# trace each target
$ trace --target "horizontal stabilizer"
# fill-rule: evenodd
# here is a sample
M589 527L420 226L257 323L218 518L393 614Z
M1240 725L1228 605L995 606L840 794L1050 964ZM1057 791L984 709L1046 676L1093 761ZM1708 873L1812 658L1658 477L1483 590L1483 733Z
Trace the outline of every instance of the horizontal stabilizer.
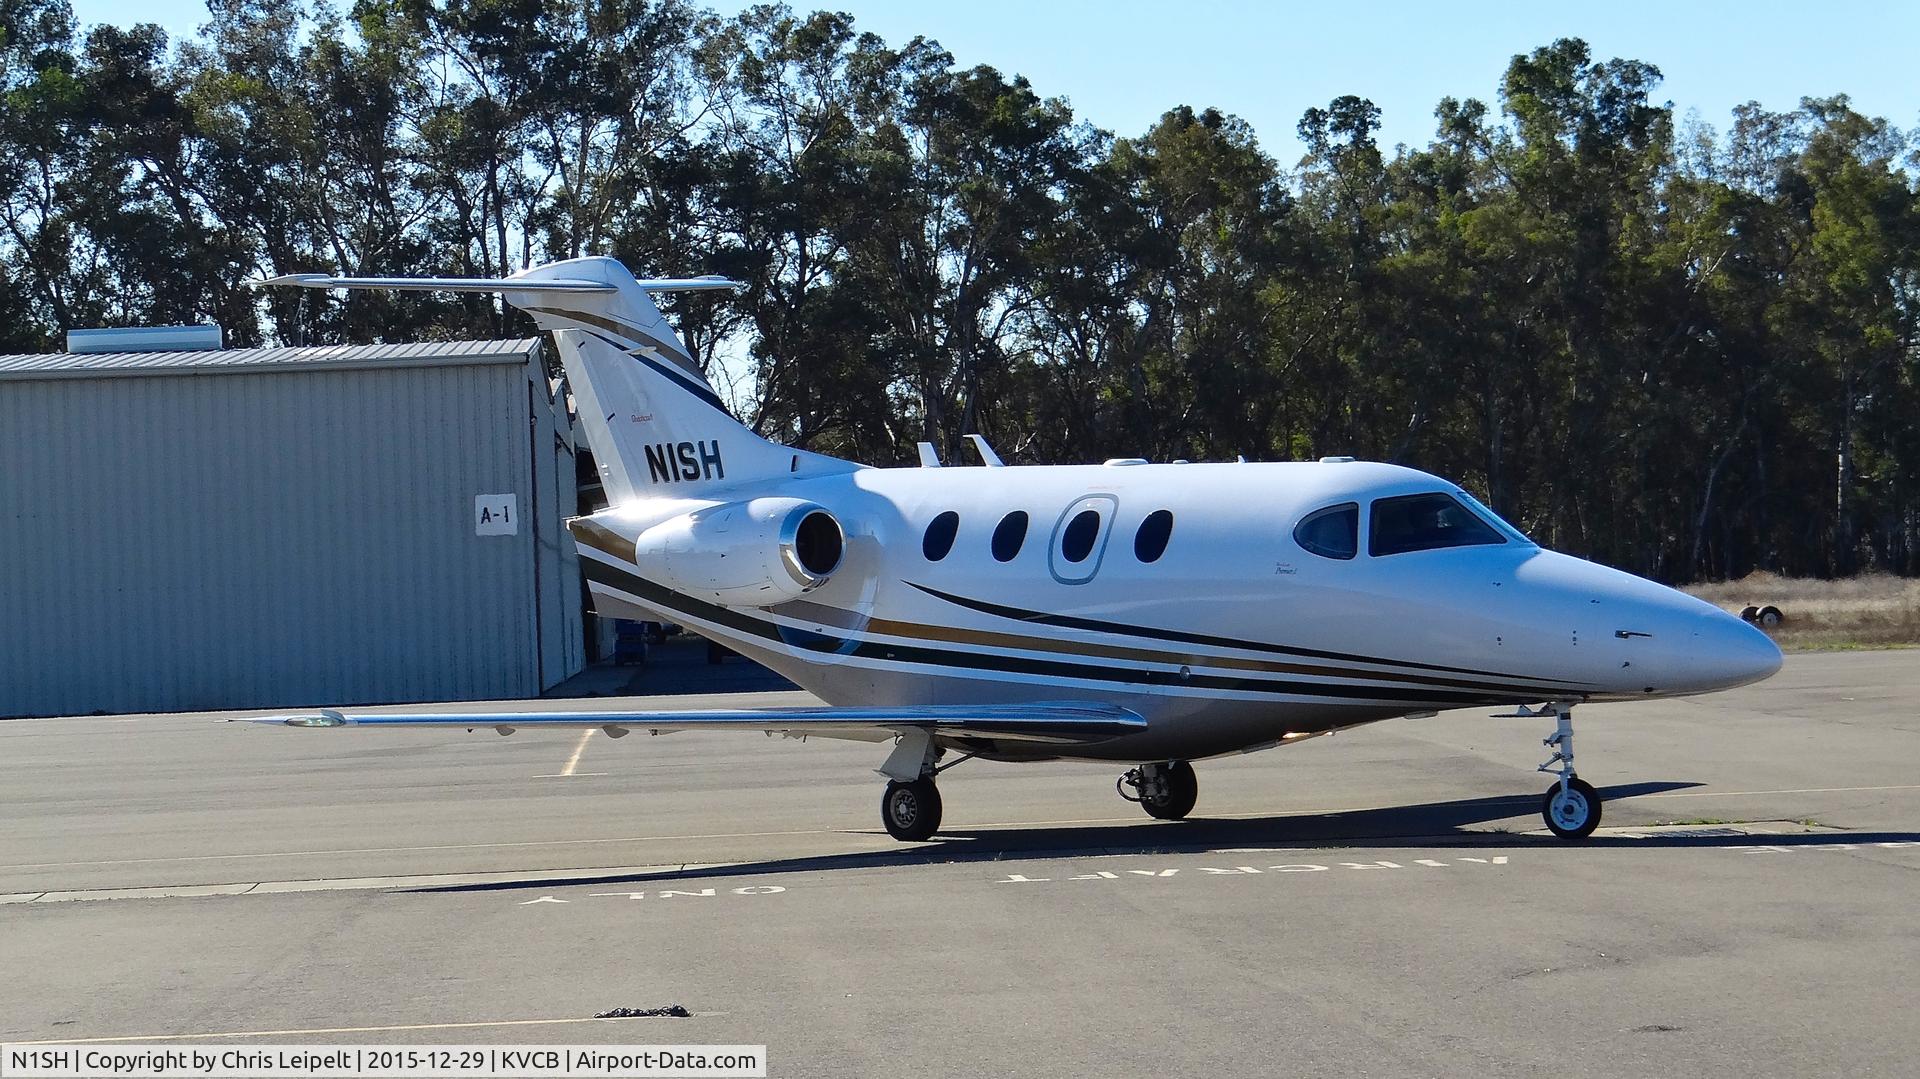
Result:
M1146 731L1146 721L1128 709L1097 703L1060 702L1022 705L954 705L889 708L800 708L730 711L640 712L595 711L533 712L418 712L379 714L348 714L333 710L259 718L248 722L319 728L350 727L395 727L516 730L523 729L605 729L616 736L631 731L735 730L827 736L853 736L921 731L937 738L978 738L1073 745L1091 744Z
M736 282L717 276L640 280L615 258L592 256L535 266L505 277L342 276L302 272L256 283L320 289L374 289L499 294L506 303L524 312L541 331L549 331L608 503L618 506L649 496L694 497L720 489L851 469L848 463L774 444L739 422L705 374L705 367L658 309L659 294L692 291L713 292L741 288Z
M327 289L385 289L415 291L564 293L613 293L619 290L618 284L580 278L516 278L362 277L348 277L309 273L278 276L254 283L259 286L291 286ZM679 279L641 279L636 282L642 290L653 292L723 290L736 290L744 287L741 283L715 276Z

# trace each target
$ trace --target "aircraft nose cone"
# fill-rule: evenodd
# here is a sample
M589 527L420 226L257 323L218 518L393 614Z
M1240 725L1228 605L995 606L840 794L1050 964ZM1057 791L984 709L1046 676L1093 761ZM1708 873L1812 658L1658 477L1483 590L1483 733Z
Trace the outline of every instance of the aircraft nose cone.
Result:
M1703 616L1692 632L1692 666L1701 691L1708 691L1732 688L1760 681L1776 673L1783 665L1783 656L1777 645L1762 631L1729 614L1717 610Z

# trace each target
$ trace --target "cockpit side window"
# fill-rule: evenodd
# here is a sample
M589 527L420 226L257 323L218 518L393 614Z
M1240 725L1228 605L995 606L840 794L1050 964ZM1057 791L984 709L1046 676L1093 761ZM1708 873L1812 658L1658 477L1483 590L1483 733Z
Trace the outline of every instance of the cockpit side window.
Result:
M1346 503L1315 511L1301 520L1294 530L1294 539L1306 551L1327 558L1345 560L1355 558L1357 548L1359 507L1357 503Z
M1376 557L1417 551L1477 545L1497 545L1509 542L1504 536L1447 493L1430 493L1377 500L1372 503L1369 533L1369 553Z

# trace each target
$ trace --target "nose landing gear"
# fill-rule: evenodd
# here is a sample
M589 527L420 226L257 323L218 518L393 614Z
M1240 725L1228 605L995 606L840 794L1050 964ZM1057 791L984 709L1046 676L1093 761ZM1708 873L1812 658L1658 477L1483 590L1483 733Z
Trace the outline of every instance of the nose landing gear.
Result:
M1197 778L1189 762L1182 760L1143 764L1128 771L1116 781L1116 789L1122 798L1139 804L1152 817L1165 820L1183 819L1190 813L1197 799ZM1129 786L1139 793L1135 795L1126 792Z
M1571 716L1572 705L1555 703L1551 707L1556 718L1556 732L1543 741L1543 745L1554 750L1554 755L1537 770L1558 775L1558 782L1547 790L1543 798L1543 816L1549 829L1559 838L1571 841L1586 839L1598 827L1601 817L1601 800L1595 788L1577 777L1574 766L1573 731Z

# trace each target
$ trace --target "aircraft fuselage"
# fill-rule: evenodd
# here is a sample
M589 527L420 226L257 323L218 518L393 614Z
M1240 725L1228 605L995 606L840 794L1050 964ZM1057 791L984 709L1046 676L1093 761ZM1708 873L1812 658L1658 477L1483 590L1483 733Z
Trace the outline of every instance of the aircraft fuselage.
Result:
M1148 732L1071 751L1087 759L1184 759L1253 748L1352 725L1449 708L1665 697L1708 692L1756 680L1778 669L1780 653L1764 634L1710 605L1644 579L1538 547L1444 480L1405 467L1346 462L861 469L779 483L776 493L824 507L845 531L844 556L827 580L799 598L762 606L717 602L635 551L634 540L661 522L732 505L730 493L703 491L700 499L646 498L574 523L597 607L605 614L679 622L763 663L835 706L895 706L1091 700L1115 703L1148 719ZM1418 495L1447 495L1490 531L1465 544L1402 550L1406 541L1455 543ZM1298 532L1304 519L1332 509L1333 554L1312 550ZM1048 756L1043 746L977 745L985 756ZM1456 529L1476 523L1441 507ZM737 498L774 494L762 483Z

